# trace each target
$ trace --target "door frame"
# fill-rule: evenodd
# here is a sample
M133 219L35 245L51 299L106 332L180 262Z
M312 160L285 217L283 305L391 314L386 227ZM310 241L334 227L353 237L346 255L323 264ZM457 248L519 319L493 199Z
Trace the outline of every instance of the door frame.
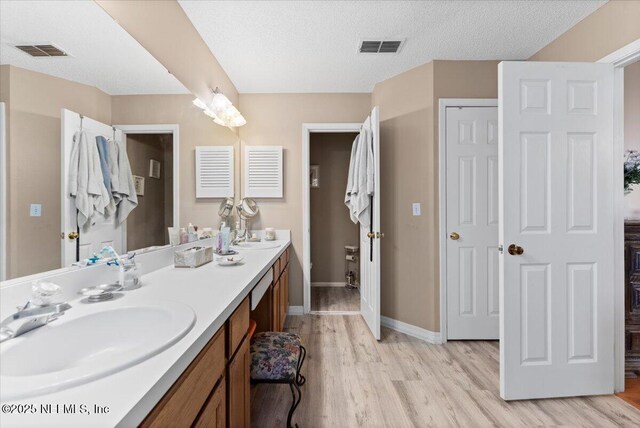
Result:
M6 119L6 103L0 101L0 282L7 279L7 218L7 182L8 178L7 163L6 159L7 155L7 148L6 139L8 133L6 127L8 123Z
M135 125L112 125L123 132L123 143L126 148L126 143L127 135L132 134L172 134L173 140L172 154L173 160L173 227L179 227L180 223L179 215L180 211L180 200L179 196L180 180L180 162L179 155L180 151L179 136L179 124L137 124ZM123 222L123 246L129 251L127 247L127 222Z
M487 99L483 98L473 99L449 98L441 98L439 101L439 140L438 144L439 158L439 192L438 196L439 210L439 254L440 286L439 290L440 294L440 331L441 343L446 343L448 338L447 331L447 253L446 249L447 241L447 213L446 209L447 195L447 185L446 178L447 174L446 165L446 109L453 107L498 107L498 98Z
M596 62L614 64L614 136L613 151L614 159L621 159L614 167L614 188L620 189L615 194L615 216L613 228L614 236L614 273L615 277L614 284L614 377L614 392L624 392L625 384L625 332L625 321L624 316L625 304L624 287L625 283L624 226L624 202L623 179L623 167L622 160L624 156L624 67L640 60L640 38L613 52Z
M303 236L303 313L307 314L311 312L311 264L310 249L311 245L310 226L310 217L311 213L310 206L310 133L325 133L360 132L363 123L302 123L302 188L303 214L302 212Z

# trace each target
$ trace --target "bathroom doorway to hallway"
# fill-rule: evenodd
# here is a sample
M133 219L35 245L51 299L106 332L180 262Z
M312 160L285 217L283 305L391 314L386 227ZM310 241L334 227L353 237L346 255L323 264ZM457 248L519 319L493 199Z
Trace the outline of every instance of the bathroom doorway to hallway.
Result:
M351 218L349 210L344 202L348 179L352 147L359 132L345 132L325 133L311 132L309 146L310 188L310 217L311 293L311 312L350 313L360 313L360 274L359 227Z

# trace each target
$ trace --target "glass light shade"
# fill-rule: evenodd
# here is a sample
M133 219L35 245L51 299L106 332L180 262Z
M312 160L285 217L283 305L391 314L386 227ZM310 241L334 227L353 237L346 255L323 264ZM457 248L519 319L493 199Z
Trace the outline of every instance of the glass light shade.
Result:
M214 94L214 96L212 101L210 105L211 110L219 116L222 116L224 112L228 109L233 106L229 99L225 95L221 93Z
M224 121L220 119L217 115L210 110L209 109L205 109L204 112L207 116L211 117L216 124L223 126L228 126Z
M193 104L197 107L204 110L208 108L207 107L206 103L205 103L198 98L197 98L193 100Z

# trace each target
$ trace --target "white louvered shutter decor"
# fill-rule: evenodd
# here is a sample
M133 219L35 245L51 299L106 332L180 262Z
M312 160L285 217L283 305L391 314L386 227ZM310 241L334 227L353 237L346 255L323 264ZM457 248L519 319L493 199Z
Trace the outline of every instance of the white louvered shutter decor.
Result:
M283 198L283 150L282 146L245 146L244 155L244 197L269 198Z
M200 146L196 148L196 198L218 198L234 196L234 146Z

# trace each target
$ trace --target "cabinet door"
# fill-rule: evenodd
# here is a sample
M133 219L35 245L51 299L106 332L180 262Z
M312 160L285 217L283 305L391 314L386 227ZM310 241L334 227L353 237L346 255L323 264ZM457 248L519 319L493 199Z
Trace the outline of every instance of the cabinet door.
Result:
M209 398L203 410L194 424L195 428L226 428L226 380L224 377L220 383Z
M237 353L228 366L228 380L229 384L228 399L228 410L229 428L249 428L250 424L250 355L249 340L247 336L242 343Z
M283 271L280 282L280 321L280 330L284 330L284 326L288 310L288 289L289 269L288 264Z
M271 329L274 331L280 331L280 314L281 308L280 304L281 298L280 292L281 286L281 282L279 278L278 280L273 283L272 290L272 322Z

